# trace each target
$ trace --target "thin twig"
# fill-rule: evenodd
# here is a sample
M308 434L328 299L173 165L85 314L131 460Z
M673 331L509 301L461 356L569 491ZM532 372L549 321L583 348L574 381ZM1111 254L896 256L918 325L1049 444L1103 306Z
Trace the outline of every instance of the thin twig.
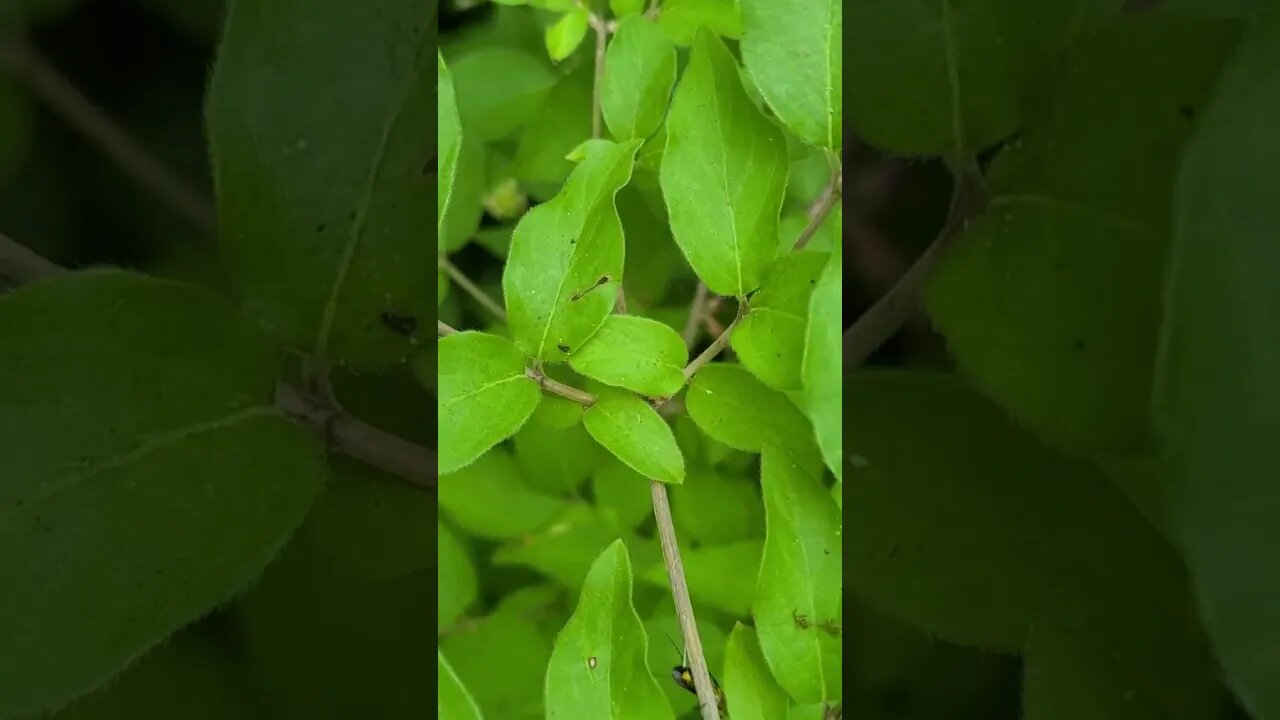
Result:
M683 372L686 383L705 365L716 357L728 343L733 330L747 312L747 302L739 300L738 312L734 319L714 341L711 345L685 367Z
M442 321L438 320L438 336L445 336L458 333L459 331L452 327Z
M595 396L589 393L559 382L549 377L542 372L528 367L525 372L526 376L538 383L543 389L587 407L594 405L597 400Z
M420 488L434 491L438 465L434 451L385 432L327 404L318 398L290 385L280 384L277 388L276 403L288 416L311 425L325 440L327 446L343 454L383 470ZM67 273L66 269L34 253L5 236L0 235L0 268L7 277L20 284L27 284Z
M603 136L602 104L602 82L605 69L605 61L608 32L607 24L603 20L592 12L589 16L591 26L595 30L596 42L594 61L594 74L592 108L592 138L599 138Z
M436 454L431 450L371 426L346 413L332 409L325 402L283 382L278 386L277 404L286 414L315 428L322 436L328 446L342 454L378 468L419 488L435 492L438 466Z
M965 170L957 178L946 222L934 240L897 283L857 320L843 335L843 372L848 373L855 369L896 332L918 307L919 295L925 281L935 266L942 251L976 213L986 206L985 187L980 176L975 171Z
M697 338L701 323L707 312L707 302L709 295L709 290L704 282L699 281L690 309L689 316L682 333L683 340L688 347L692 348Z
M38 50L23 40L11 38L0 41L0 67L9 71L45 102L54 113L119 166L128 175L206 233L212 235L215 227L214 213L206 198L124 131L88 99L41 55Z
M824 222L827 216L840 198L841 168L839 161L832 160L832 174L819 199L810 209L808 225L804 229L794 245L795 250L803 249Z
M438 267L446 272L450 279L474 299L483 307L505 324L508 320L504 309L492 298L474 283L446 257L442 255L438 259Z
M710 676L699 635L680 555L675 529L665 485L659 481L650 480L653 509L666 567L672 590L673 600L689 660L689 666L692 672L702 720L718 720L717 702L713 693Z

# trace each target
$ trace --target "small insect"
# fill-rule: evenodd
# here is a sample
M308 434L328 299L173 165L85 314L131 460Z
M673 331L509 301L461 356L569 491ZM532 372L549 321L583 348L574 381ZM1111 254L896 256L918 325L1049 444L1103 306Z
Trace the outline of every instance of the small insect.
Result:
M691 668L687 666L687 660L681 652L681 665L673 667L672 674L673 680L680 686L696 696L697 694ZM725 696L716 679L708 673L712 684L712 692L715 697L720 718L724 720L728 719ZM673 647L679 652L679 649L671 638L667 636Z
M801 629L807 629L810 625L807 616L798 612L793 610L793 619L796 625Z
M561 343L557 344L557 348L563 352L567 354L569 353L571 349L569 345Z
M570 298L570 302L574 302L580 299L593 290L609 282L612 276L605 274L600 277L593 285L581 291L576 293Z
M597 658L598 657L592 656L588 658L588 667L591 669L595 669L598 663Z

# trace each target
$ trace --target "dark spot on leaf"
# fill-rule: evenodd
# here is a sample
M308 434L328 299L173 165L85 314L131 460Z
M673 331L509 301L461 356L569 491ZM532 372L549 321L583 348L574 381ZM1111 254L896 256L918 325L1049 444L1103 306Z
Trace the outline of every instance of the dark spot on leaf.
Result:
M356 216L356 212L357 211L353 210L349 212L348 217L349 220L354 220Z
M406 316L386 311L382 311L379 316L384 326L398 334L406 336L410 336L417 330L418 324L416 318L410 316Z
M806 616L793 610L793 618L797 626L801 629L806 629L810 626Z
M890 550L888 554L888 558L895 558L899 554L900 550L900 546L894 545Z
M557 345L558 349L567 354L570 352L570 346L561 343Z
M1073 347L1077 350L1084 350L1084 342L1081 340L1077 340L1073 343Z
M326 224L322 223L318 225L317 226L315 232L318 234L322 233L326 228Z
M1181 105L1178 107L1178 111L1186 120L1192 120L1195 116L1195 109L1188 105Z

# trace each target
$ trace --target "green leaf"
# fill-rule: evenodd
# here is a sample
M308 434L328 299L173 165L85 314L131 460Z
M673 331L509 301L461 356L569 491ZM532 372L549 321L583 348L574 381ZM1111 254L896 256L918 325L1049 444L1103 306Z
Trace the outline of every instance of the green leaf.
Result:
M429 268L435 252L423 239L430 236L430 209L424 201L436 139L422 129L430 126L432 91L428 67L435 40L435 9L419 0L387 0L378 13L342 0L285 0L264 5L232 4L210 82L206 112L217 200L219 246L244 303L284 344L360 368L387 369L411 353L414 339L388 328L379 318L383 312L423 320L434 315Z
M442 55L438 55L437 99L438 111L437 137L438 169L437 175L438 195L437 213L438 217L437 231L442 232L446 210L451 197L458 158L462 143L462 133L452 81Z
M676 53L673 44L652 22L640 15L633 15L621 21L613 38L608 44L601 90L601 106L603 117L614 137L620 140L650 137L664 119L676 77Z
M441 631L448 627L477 599L478 591L475 569L465 549L455 535L442 523L438 523L437 563L438 591L437 595L438 627Z
M842 3L838 0L808 0L796 3L781 3L768 0L740 0L743 28L741 48L743 62L769 106L790 130L805 141L837 152L842 144Z
M562 430L572 427L581 421L585 409L576 402L557 395L546 394L540 402L532 417L530 422L536 422L551 430Z
M622 274L624 250L623 234L613 198L630 177L638 140L620 144L595 139L584 146L586 154L556 197L525 214L513 233L502 283L511 331L520 348L538 360L561 362L599 328L612 310Z
M801 373L804 390L804 405L813 425L816 441L826 464L838 480L842 478L843 459L842 432L842 420L841 335L843 322L834 320L840 317L843 305L842 286L843 267L841 247L837 244L810 297Z
M440 430L438 468L439 474L447 474L467 465L496 444L517 432L537 407L541 394L536 382L525 374L524 358L518 349L504 338L469 330L443 338L438 341L439 425ZM425 385L427 371L420 357L416 369Z
M507 138L530 121L541 107L556 79L545 58L515 47L486 46L464 54L453 61L451 67L463 127L485 142L492 142Z
M688 358L687 349L681 336L663 323L638 316L610 315L591 338L569 357L569 366L583 375L607 384L624 388L653 397L668 397L677 393L684 384L683 368Z
M694 44L698 30L705 28L724 38L739 39L742 34L742 20L737 2L733 0L663 0L657 25L676 43L685 47Z
M441 649L449 658L460 680L470 691L485 716L491 718L511 718L515 720L533 720L543 718L541 700L544 675L551 649L551 638L534 624L525 619L515 605L507 605L491 614L468 624L442 640Z
M571 588L579 588L594 559L610 543L619 538L618 527L593 508L583 504L574 504L569 507L563 515L541 532L503 546L493 556L494 565L518 565L531 568Z
M1161 286L1170 235L1171 197L1177 160L1192 125L1186 116L1205 101L1216 70L1238 34L1233 23L1138 14L1083 42L1066 55L1018 140L1000 153L989 171L990 207L948 250L926 287L926 306L963 372L1013 415L1053 443L1075 452L1134 452L1150 446L1149 410L1152 363L1160 317Z
M557 193L575 166L566 158L569 153L592 136L592 103L593 69L591 64L585 62L579 68L560 78L547 96L544 106L521 133L512 171L535 199L546 201Z
M974 154L1017 130L1022 117L1024 97L1038 75L1084 27L1110 16L1122 3L1118 0L1072 0L1048 3L1029 3L1018 0L940 1L925 3L904 3L893 0L871 0L851 4L849 82L850 121L868 143L896 153L916 155L947 155L950 159Z
M443 652L438 649L437 703L438 707L437 715L440 720L483 720L483 716L478 706L447 660Z
M754 487L755 482L744 477L728 477L714 470L702 467L692 467L685 483L670 491L673 516L682 540L688 539L702 545L715 545L763 536L763 517L760 498Z
M695 603L708 605L735 616L745 617L750 613L752 601L756 593L756 570L759 566L763 544L759 538L720 545L714 545L682 550L681 557L691 598ZM658 560L644 571L642 579L653 586L669 590L670 580L665 564Z
M478 231L484 211L483 204L486 187L486 175L485 168L486 150L482 141L471 133L467 133L462 138L455 166L454 180L448 205L444 214L437 246L439 252L452 253L464 247Z
M750 310L733 331L731 345L741 363L766 384L781 390L801 388L801 369L804 352L811 294L819 277L827 263L828 253L806 250L782 255L766 272L760 290L750 299ZM817 320L838 327L829 314Z
M542 529L564 511L568 504L561 499L534 491L526 484L519 466L509 450L499 445L485 453L473 463L453 473L439 477L438 493L440 505L461 528L480 537L495 539L513 538Z
M1280 141L1271 129L1280 118L1280 87L1275 70L1280 48L1280 13L1271 5L1248 30L1224 72L1182 161L1175 202L1175 239L1158 360L1155 407L1166 455L1176 478L1172 500L1173 525L1190 568L1203 618L1230 683L1253 718L1280 718L1280 687L1274 682L1280 669L1280 578L1269 569L1280 531L1277 515L1280 469L1274 447L1280 412L1280 294L1275 274L1280 257L1276 240L1280 224L1276 176L1262 171L1280 159Z
M667 139L659 175L675 239L699 277L718 295L742 296L758 287L766 267L773 261L778 245L778 221L789 168L785 141L781 130L760 114L744 93L737 65L720 39L706 30L699 32L683 77L675 93L666 125Z
M633 529L651 515L651 493L649 480L613 456L609 456L601 465L592 476L592 495L598 507L603 511L612 511L620 527L624 529Z
M644 12L646 0L609 0L609 6L612 13L615 17L622 18L629 15Z
M632 570L626 549L621 541L615 541L595 560L585 581L577 608L556 639L547 672L545 693L547 716L565 720L645 720L674 718L669 705L646 665L647 640L644 628L632 604Z
M0 297L0 453L5 466L0 492L0 573L6 589L0 595L0 715L25 715L58 706L103 683L168 635L243 591L271 560L302 519L326 473L315 438L282 415L273 403L279 364L261 336L221 298L204 289L117 271L95 270L49 280Z
M842 532L840 511L820 482L783 451L770 443L763 449L761 474L767 530L752 613L763 653L780 685L795 699L808 703L824 702L840 698L842 663L840 631L829 630L842 624Z
M795 456L803 457L814 454L814 441L810 425L804 414L781 393L764 385L741 366L711 362L694 376L686 396L686 405L690 416L704 433L730 447L759 454L767 441L782 446Z
M51 720L116 720L121 718L180 717L195 720L225 720L229 718L264 720L268 717L254 693L248 678L232 654L218 644L219 639L205 628L196 626L181 631L147 654L118 679L53 714Z
M1121 689L1137 709L1156 717L1215 718L1220 697L1213 662L1194 624L1180 558L1092 463L1053 453L1014 425L1004 412L947 376L878 370L847 377L846 438L850 443L849 587L873 607L947 641L1005 651L1018 651L1042 631L1066 632L1092 656L1109 662L1075 667L1070 683L1082 688L1104 686L1090 672L1111 675L1107 685Z
M545 42L549 56L553 62L560 62L574 53L585 38L589 27L590 14L584 7L575 7L562 15L559 19L546 30L545 37Z
M724 687L728 709L735 720L770 720L776 718L787 718L788 698L773 677L762 653L754 629L735 622L734 628L729 637L725 652Z
M610 389L601 393L596 402L584 413L583 424L594 439L630 467L647 478L668 483L683 483L685 474L684 459L670 427L651 405L632 393Z
M638 165L629 184L619 192L616 202L626 237L625 285L628 304L637 306L633 313L653 317L653 309L646 313L640 311L662 303L667 296L670 288L687 279L693 280L694 274L685 261L672 235L657 172ZM681 311L687 320L688 308L688 296L678 299ZM684 322L683 318L674 329L683 331Z
M545 493L559 494L573 491L589 478L607 454L591 437L580 422L563 429L555 429L541 423L527 423L514 437L516 457L524 471L525 479L532 487Z

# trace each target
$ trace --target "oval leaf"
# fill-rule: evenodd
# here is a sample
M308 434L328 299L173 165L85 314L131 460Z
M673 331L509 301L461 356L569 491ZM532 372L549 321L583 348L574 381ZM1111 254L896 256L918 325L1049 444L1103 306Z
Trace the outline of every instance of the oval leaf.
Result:
M472 331L447 336L438 342L439 430L439 474L447 474L466 466L494 445L517 432L537 407L541 394L536 382L526 376L523 356L515 346L501 337ZM419 376L431 371L419 362ZM426 384L427 377L419 377Z
M668 397L678 392L685 382L683 369L688 357L687 348L681 336L668 326L655 320L630 315L610 315L596 333L569 358L569 367L585 376L610 385L624 388L653 397Z
M438 166L437 175L438 194L437 213L437 231L438 235L442 232L445 216L445 212L450 200L457 168L458 155L461 151L462 135L454 91L451 78L442 56L438 55L437 96L438 112L437 139Z
M302 519L326 473L316 441L275 409L274 398L278 364L261 337L225 302L205 289L114 271L92 271L50 280L0 298L0 453L5 466L0 486L0 639L0 715L23 715L58 706L106 681L163 638L244 590L271 560Z
M584 414L583 424L593 438L626 464L647 478L669 483L682 483L685 475L684 459L671 429L654 408L636 395L624 391L606 390Z
M769 106L794 134L809 143L836 151L842 146L842 2L838 0L808 0L786 3L769 0L740 0L743 28L741 47L743 62Z
M809 312L810 298L817 280L827 263L828 253L807 250L784 254L769 268L759 291L751 298L749 311L731 334L731 344L741 363L765 383L779 390L799 389L801 385L801 370ZM818 321L836 325L831 315Z
M480 709L447 660L442 651L438 650L438 671L437 684L438 720L484 720Z
M724 689L729 710L734 720L771 720L777 718L787 718L788 698L771 673L762 653L754 630L740 623L736 623L726 645L724 667Z
M608 45L601 88L601 108L604 119L614 137L620 140L650 137L664 119L676 77L676 53L674 45L652 22L640 15L632 15L623 20Z
M546 677L546 716L564 720L671 720L674 716L664 695L646 665L647 640L644 628L632 604L632 569L625 546L618 539L602 552L592 565L584 583L577 608L555 641Z
M1280 577L1273 571L1274 549L1280 546L1280 459L1274 448L1280 421L1280 288L1275 275L1280 263L1280 208L1276 175L1260 171L1280 161L1280 138L1273 130L1280 121L1280 13L1272 4L1245 36L1219 82L1217 92L1184 156L1176 197L1175 239L1159 360L1156 405L1168 459L1174 469L1173 524L1187 557L1203 616L1230 683L1254 718L1280 718Z
M473 463L457 471L439 478L438 493L440 507L463 529L478 536L491 539L515 538L539 530L564 511L567 505L564 500L534 491L525 483L520 467L508 449L498 446L488 451Z
M555 198L528 211L513 232L503 276L503 289L512 334L518 346L534 358L554 363L563 361L598 329L612 310L622 278L624 243L622 228L614 202L615 195L630 178L638 141L616 144L597 139L581 146L584 156Z
M842 276L843 270L841 246L837 244L810 298L801 373L805 409L813 424L816 441L826 465L838 479L842 479L843 458L841 353L843 322L841 316L843 304L842 289Z
M696 273L715 294L740 297L758 287L765 269L774 259L778 245L779 217L789 169L788 153L782 131L759 112L745 93L737 65L719 37L700 29L683 77L673 99L666 127L666 148L661 161L660 179L674 237Z
M781 393L766 386L740 366L723 363L712 363L702 368L694 377L686 396L686 405L690 416L701 430L712 438L738 450L759 453L767 441L784 447L791 453L803 457L814 453L814 442L808 421L804 414Z
M766 445L762 457L761 477L766 515L766 538L752 612L763 653L780 685L795 699L809 704L839 699L842 671L841 637L842 613L842 552L840 511L820 482L775 445Z
M550 27L545 32L545 42L549 56L554 62L558 62L570 56L579 47L586 36L589 26L590 14L584 7L577 7L565 13Z
M424 321L433 315L430 267L436 250L423 240L431 235L425 166L435 152L436 139L422 130L430 126L432 95L429 67L436 18L434 5L416 0L386 0L377 11L341 0L284 0L263 5L234 3L230 9L209 89L207 116L217 198L219 243L246 305L286 344L360 368L385 369L409 355L415 333L402 334L379 319L385 313Z
M437 569L437 602L439 631L443 632L477 599L478 591L475 569L464 547L451 530L444 524L438 522Z

